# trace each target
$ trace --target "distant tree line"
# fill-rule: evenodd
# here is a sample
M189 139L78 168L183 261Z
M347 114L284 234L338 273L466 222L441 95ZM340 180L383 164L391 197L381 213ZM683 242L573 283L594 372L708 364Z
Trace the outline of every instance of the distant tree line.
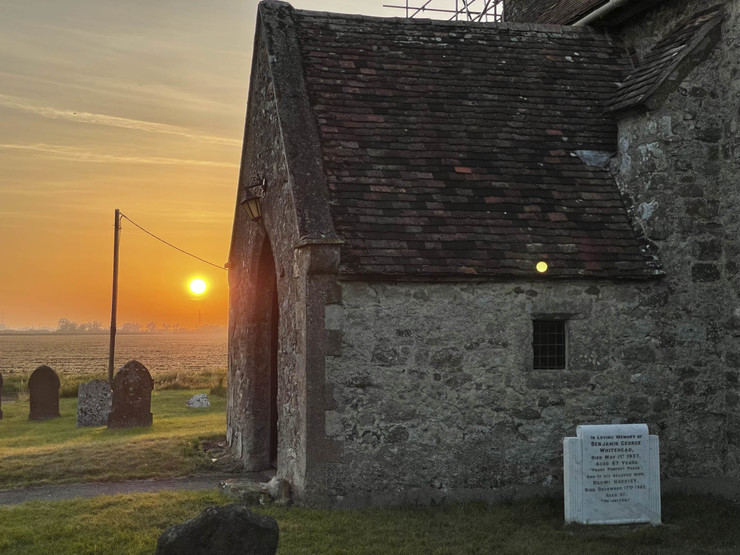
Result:
M152 321L143 326L137 322L127 322L116 326L116 333L177 333L195 331L219 331L223 329L223 326L213 325L208 325L202 326L196 330L182 327L179 323L171 324L164 322L159 325L156 322ZM102 323L98 321L86 322L79 324L66 318L62 318L58 320L57 329L51 332L61 334L86 334L109 333L110 327L104 327Z

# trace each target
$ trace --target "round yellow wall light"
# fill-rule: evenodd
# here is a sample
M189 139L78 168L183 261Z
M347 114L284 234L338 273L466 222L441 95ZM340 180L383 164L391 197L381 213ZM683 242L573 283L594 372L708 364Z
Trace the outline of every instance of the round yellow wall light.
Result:
M539 261L536 265L536 270L540 273L545 273L548 269L548 264L544 261Z

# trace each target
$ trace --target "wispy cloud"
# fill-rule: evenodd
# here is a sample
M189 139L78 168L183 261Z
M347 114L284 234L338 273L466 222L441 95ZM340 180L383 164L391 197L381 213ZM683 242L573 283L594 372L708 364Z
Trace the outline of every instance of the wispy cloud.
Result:
M0 106L25 112L51 119L58 119L82 123L129 129L151 133L157 133L181 136L201 142L234 146L242 143L238 140L198 133L186 128L167 124L126 118L96 113L59 109L54 107L32 104L19 98L0 94Z
M191 159L182 159L151 156L125 156L114 154L95 152L81 148L40 143L30 144L0 144L0 149L30 151L40 153L54 159L87 163L111 163L168 165L235 168L237 164Z

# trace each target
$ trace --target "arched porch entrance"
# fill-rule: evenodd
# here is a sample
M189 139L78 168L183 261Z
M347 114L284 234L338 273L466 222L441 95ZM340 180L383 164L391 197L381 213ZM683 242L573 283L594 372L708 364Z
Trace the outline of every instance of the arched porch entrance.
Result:
M253 267L251 293L245 300L247 305L248 323L245 336L245 355L243 371L245 375L237 386L242 392L236 396L242 398L243 416L243 427L241 433L242 453L246 471L259 471L277 467L278 441L278 404L277 400L278 384L279 308L277 278L273 253L269 239L265 236L256 254L256 263Z

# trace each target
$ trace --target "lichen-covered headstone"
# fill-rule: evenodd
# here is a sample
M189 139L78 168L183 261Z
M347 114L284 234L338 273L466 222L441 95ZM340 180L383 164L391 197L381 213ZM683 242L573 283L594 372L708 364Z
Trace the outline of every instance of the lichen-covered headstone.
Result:
M174 526L164 531L157 541L156 555L180 555L184 553L191 555L207 555L217 553L221 555L243 554L260 555L275 555L279 540L279 530L277 522L271 517L254 513L242 504L235 504L208 507L199 515L187 521L183 524Z
M3 415L2 409L1 406L2 395L3 379L2 374L0 374L0 419L2 419Z
M48 366L42 365L37 368L31 375L28 382L28 386L30 397L30 409L29 420L43 420L57 418L60 416L59 407L59 397L60 381L58 376L54 370Z
M151 393L153 389L154 382L149 372L145 366L136 360L131 360L118 371L112 381L112 406L108 421L108 428L122 428L136 426L151 426L153 419L150 409L151 403Z
M80 384L78 390L77 415L77 427L94 426L106 426L108 423L108 418L111 411L112 401L112 393L111 388L105 380L96 379L84 384Z

